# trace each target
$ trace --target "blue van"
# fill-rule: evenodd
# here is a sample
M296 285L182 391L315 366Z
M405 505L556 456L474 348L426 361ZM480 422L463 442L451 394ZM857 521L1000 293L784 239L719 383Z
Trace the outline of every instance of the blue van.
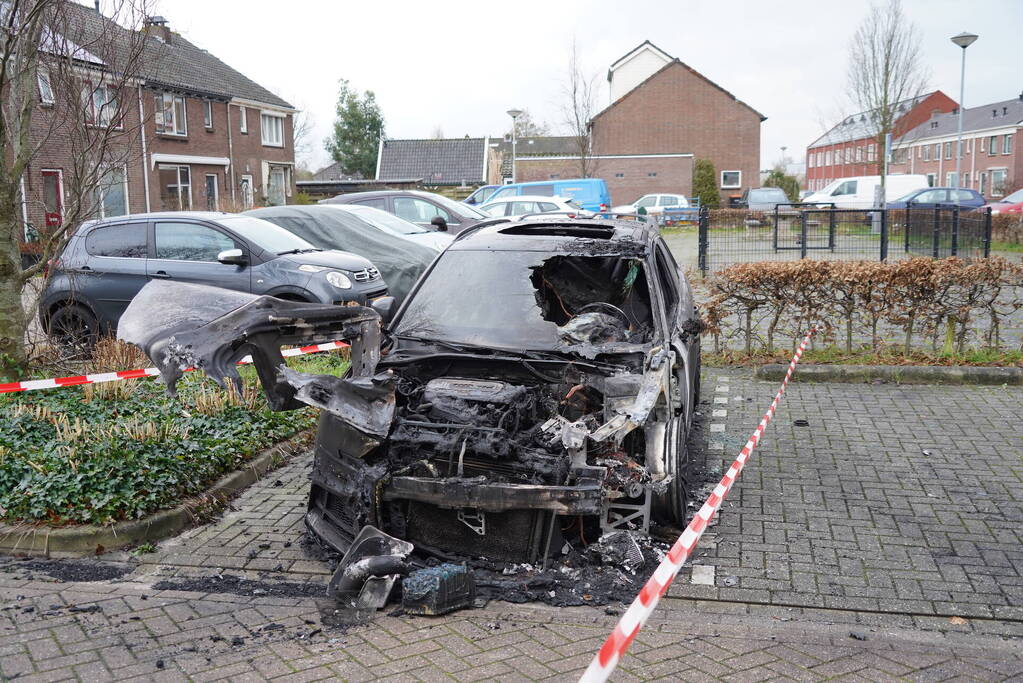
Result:
M491 194L487 201L491 201L499 198L522 195L557 196L569 198L584 209L597 213L607 212L611 206L611 201L607 185L603 179L591 178L579 179L555 180L518 183L505 185Z
M501 185L485 185L478 188L471 194L462 201L467 204L476 206L485 204L493 193L498 189L502 187Z

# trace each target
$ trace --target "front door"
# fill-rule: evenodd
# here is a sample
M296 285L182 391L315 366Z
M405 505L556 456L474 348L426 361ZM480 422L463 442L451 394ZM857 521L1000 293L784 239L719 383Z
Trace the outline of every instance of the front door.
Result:
M215 211L219 210L218 182L216 174L207 174L205 177L205 184L206 202L207 210L211 211Z
M250 267L219 263L217 255L223 251L236 248L248 251L245 245L235 240L226 233L205 224L181 221L161 221L154 224L155 258L148 259L147 272L150 278L202 284L240 291L250 292Z
M253 179L251 175L241 175L240 185L241 189L243 209L249 209L253 208L254 204Z
M44 215L45 215L45 227L59 227L62 222L62 185L61 170L42 170Z

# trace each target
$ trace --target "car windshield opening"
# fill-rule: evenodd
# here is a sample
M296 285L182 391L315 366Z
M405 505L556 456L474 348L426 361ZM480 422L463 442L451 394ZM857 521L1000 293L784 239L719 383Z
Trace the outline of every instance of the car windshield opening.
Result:
M290 253L298 253L304 251L318 251L319 249L307 241L268 221L248 216L232 216L216 220L246 240L258 246L264 250L275 254Z
M463 218L476 219L481 219L491 217L472 206L452 200L442 195L432 194L430 198L448 210L458 215Z
M653 331L650 297L642 260L631 256L546 255L536 252L488 251L456 251L444 253L414 297L394 329L397 334L503 349L567 350L584 345L647 342Z

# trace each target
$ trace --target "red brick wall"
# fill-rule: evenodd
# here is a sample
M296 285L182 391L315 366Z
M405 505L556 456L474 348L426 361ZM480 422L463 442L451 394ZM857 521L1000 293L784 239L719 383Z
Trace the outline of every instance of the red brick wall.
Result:
M265 193L263 185L261 165L262 161L294 163L293 132L293 118L290 114L284 121L284 135L285 147L281 148L262 145L260 109L246 106L248 134L240 133L240 114L238 105L232 104L230 108L230 124L232 128L232 140L234 164L234 182L236 188L242 174L251 174L255 183L254 192L257 203ZM291 182L292 188L288 199L290 203L294 193L294 178L292 173ZM240 192L236 195L240 204L241 199Z
M683 64L675 62L656 74L614 104L593 120L592 135L594 153L602 154L692 153L695 159L708 158L719 174L726 169L742 171L741 189L722 189L722 199L727 200L728 195L742 192L746 188L759 186L760 155L760 117L751 109ZM635 188L638 195L659 190ZM612 179L602 174L609 183Z

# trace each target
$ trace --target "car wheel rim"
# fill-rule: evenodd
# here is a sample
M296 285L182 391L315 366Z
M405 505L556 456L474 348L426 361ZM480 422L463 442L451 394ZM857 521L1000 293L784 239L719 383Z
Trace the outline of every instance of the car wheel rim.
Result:
M79 356L87 354L95 340L95 331L89 320L79 313L72 311L68 311L59 316L52 324L51 336L63 350L65 356Z

